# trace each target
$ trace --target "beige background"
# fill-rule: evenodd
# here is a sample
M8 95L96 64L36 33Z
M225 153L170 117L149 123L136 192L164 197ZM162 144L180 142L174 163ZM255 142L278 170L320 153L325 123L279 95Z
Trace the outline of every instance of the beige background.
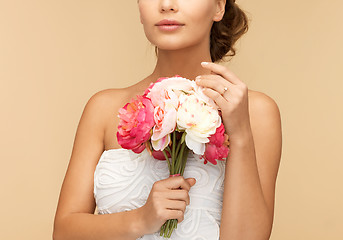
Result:
M60 189L70 156L76 128L84 106L92 94L103 89L127 86L140 80L152 71L154 60L153 49L145 38L139 19L136 1L44 0L0 0L0 103L1 115L0 122L1 196L0 239L51 239L53 221ZM295 0L282 1L266 0L255 1L237 0L247 12L251 21L250 30L239 43L238 55L227 66L248 84L249 88L263 92L275 99L281 111L283 130L283 152L277 184L274 227L271 240L307 239L311 240L342 239L343 207L342 175L343 97L343 76L342 72L343 40L343 1Z

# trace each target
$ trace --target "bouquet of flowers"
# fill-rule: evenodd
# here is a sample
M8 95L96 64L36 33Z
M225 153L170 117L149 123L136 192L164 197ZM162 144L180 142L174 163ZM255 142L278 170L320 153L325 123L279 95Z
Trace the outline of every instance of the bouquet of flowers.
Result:
M143 95L138 96L119 110L119 120L117 135L118 142L124 149L130 149L136 153L141 153L145 148L155 158L161 160L166 160L168 163L170 177L183 175L189 150L198 155L204 160L204 165L208 162L216 165L218 160L225 160L229 152L229 146L228 136L225 132L220 113L215 102L202 92L203 88L199 86L193 81L176 75L170 78L161 78L147 88ZM176 227L177 229L177 219L168 219L161 228L160 235L169 238Z

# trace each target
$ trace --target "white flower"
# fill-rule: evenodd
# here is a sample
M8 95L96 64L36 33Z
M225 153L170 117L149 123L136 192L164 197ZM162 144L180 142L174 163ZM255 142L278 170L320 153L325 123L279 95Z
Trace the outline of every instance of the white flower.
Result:
M178 97L183 91L187 91L192 90L191 81L187 79L179 77L170 78L164 79L160 82L155 83L146 96L151 99L152 103L155 107L154 112L154 118L155 124L151 138L152 145L155 150L163 150L170 142L170 134L175 130L176 124L176 120L177 110L179 103Z
M194 93L200 101L206 102L205 103L210 105L212 108L217 109L218 109L218 107L214 101L209 97L205 94L203 92L204 88L203 87L196 84L195 81L191 81L191 83L193 90L191 93Z
M180 130L185 130L186 134L185 140L188 148L192 150L196 154L203 155L205 151L205 143L209 142L208 138L216 132L216 128L220 126L221 122L221 119L215 106L204 101L197 92L191 93L184 93L179 96L179 106L177 114L177 125Z

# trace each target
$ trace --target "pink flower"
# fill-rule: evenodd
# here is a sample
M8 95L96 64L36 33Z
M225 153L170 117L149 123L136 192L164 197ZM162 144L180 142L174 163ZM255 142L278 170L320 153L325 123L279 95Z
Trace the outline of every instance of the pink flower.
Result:
M147 96L148 98L152 93L150 92L156 92L152 94L154 95L157 93L162 89L169 90L173 90L177 95L178 96L181 90L182 91L193 91L195 86L196 87L198 86L192 81L188 79L182 77L178 75L176 75L170 78L166 77L160 78L155 82L150 84L150 86L145 91L143 96Z
M155 159L160 160L166 160L164 155L162 151L157 151L153 150L152 153L152 155ZM170 158L171 157L169 153L170 152L166 152L168 157Z
M190 80L184 78L178 77L174 77L172 78L161 78L148 89L146 96L148 98L150 98L153 105L155 107L154 114L155 125L153 129L153 133L151 139L152 146L154 150L159 151L163 150L170 142L170 135L175 129L176 125L176 121L177 111L179 104L178 93L182 90L187 90L191 89Z
M145 148L145 142L148 141L151 136L152 132L152 128L154 125L154 108L151 102L148 98L141 96L137 96L137 100L131 100L131 102L126 104L123 108L119 109L119 113L118 116L120 119L118 126L117 136L118 142L123 148L127 149L131 149L133 152L138 153L142 152Z
M225 133L225 129L223 124L221 124L216 130L215 134L211 135L209 138L210 142L206 144L206 147L204 155L204 164L207 164L207 162L210 162L215 165L217 164L217 160L223 161L228 155L230 149L229 149L227 145L228 141L228 137Z
M215 134L214 134L209 137L210 143L217 145L215 146L219 146L223 145L224 141L225 141L225 137L224 132L225 134L225 128L222 122L221 124L216 130Z
M143 95L144 97L147 96L147 95L150 91L153 86L157 83L163 81L161 80L167 79L167 77L163 77L161 78L160 78L155 82L150 83L149 87L146 89Z
M157 151L151 148L152 146L150 142L148 141L145 143L147 151L151 154L150 155L154 157L155 159L160 160L166 160L166 159L163 152L161 151ZM171 156L169 152L167 150L166 152L167 156L170 158Z
M161 94L162 99L160 99L160 105L155 106L154 115L155 125L153 129L153 134L151 138L153 148L156 150L163 150L170 142L170 133L174 131L176 126L176 116L177 112L176 107L177 109L178 100L176 96L170 98L168 92L164 90L161 91L165 93L165 95Z

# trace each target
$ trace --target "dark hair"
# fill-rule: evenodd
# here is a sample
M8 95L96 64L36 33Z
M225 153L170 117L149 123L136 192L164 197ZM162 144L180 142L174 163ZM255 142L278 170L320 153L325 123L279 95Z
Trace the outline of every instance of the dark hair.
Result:
M246 14L240 8L235 2L235 0L227 0L225 8L225 13L221 21L213 23L211 31L210 40L210 48L211 58L213 62L219 61L226 56L233 56L236 54L236 50L234 47L234 45L241 36L248 31L248 19Z
M228 56L232 57L236 54L236 50L234 47L234 45L239 38L248 31L248 18L244 11L234 2L237 0L227 0L226 2L224 15L221 21L213 23L211 30L210 39L210 51L212 63L221 60L223 57ZM155 45L155 53L157 57L159 51Z

